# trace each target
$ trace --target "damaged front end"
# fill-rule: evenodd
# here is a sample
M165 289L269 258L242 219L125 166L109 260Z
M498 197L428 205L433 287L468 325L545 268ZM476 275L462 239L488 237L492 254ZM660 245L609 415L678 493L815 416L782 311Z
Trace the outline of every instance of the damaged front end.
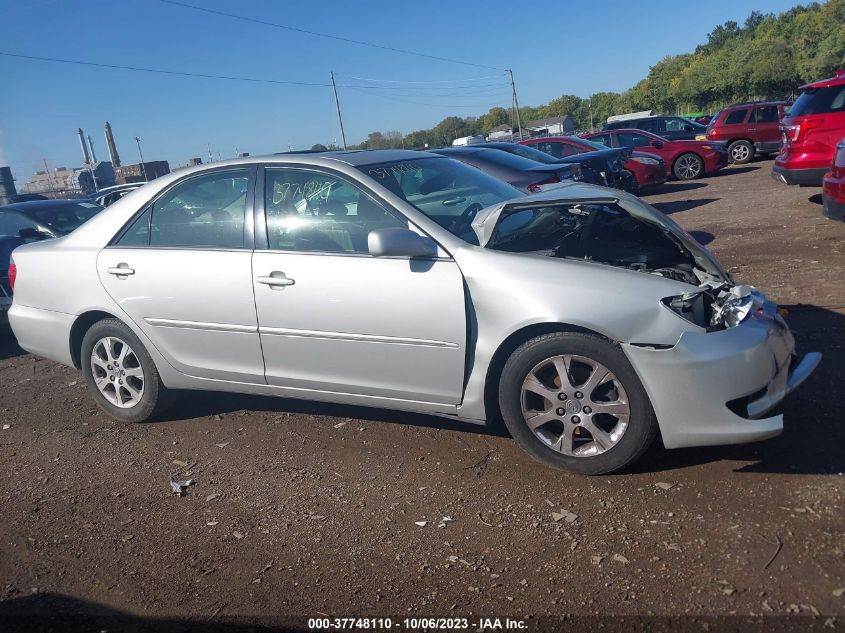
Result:
M663 298L663 305L684 319L710 332L736 326L753 313L762 312L768 302L765 296L753 287L735 284L710 252L681 227L658 211L635 198L614 192L613 196L578 199L550 192L504 203L480 212L473 225L481 245L489 249L566 259L574 259L612 266L640 273L657 275L691 285L690 290L680 295Z
M799 361L791 333L777 307L756 288L736 284L711 253L682 228L656 209L627 194L574 184L565 188L496 205L480 211L472 225L482 247L526 255L575 260L621 269L631 274L656 275L681 283L682 292L658 300L655 310L667 309L687 323L672 344L647 339L619 341L648 392L667 448L756 441L774 436L783 430L782 416L762 417L812 373L821 357L813 352ZM610 312L625 311L624 305L608 305ZM622 274L613 283L625 284L627 280Z

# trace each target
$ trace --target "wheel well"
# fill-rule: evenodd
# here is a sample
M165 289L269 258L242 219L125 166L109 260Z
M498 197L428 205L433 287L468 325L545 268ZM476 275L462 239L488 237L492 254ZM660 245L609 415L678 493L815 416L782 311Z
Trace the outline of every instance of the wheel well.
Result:
M71 356L74 365L77 369L81 369L81 343L87 331L96 323L102 320L117 318L112 314L102 311L89 311L78 316L71 328L69 344Z
M747 138L740 137L738 138L733 138L729 141L727 142L727 146L729 147L734 143L740 141L744 141L749 143L753 146L754 145L753 141Z
M485 382L485 392L484 396L487 424L491 426L503 427L502 419L498 401L498 386L501 373L509 357L522 344L532 339L542 335L561 332L573 332L594 335L610 341L606 336L590 329L563 323L541 323L527 326L515 331L502 342L494 354L489 365Z

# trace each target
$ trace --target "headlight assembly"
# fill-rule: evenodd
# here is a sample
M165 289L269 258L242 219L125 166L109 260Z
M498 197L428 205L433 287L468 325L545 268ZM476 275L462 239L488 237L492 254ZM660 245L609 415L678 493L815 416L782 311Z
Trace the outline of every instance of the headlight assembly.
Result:
M647 165L659 165L658 160L650 157L640 156L633 156L632 159L640 163Z

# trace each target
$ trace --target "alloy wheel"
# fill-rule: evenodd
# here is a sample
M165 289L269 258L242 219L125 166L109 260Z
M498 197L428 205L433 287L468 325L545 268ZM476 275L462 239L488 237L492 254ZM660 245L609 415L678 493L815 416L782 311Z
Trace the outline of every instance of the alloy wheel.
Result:
M677 163L677 169L680 175L684 179L694 179L700 174L701 166L699 159L694 156L682 156Z
M742 162L747 160L749 156L749 149L747 145L741 144L737 144L732 148L731 153L731 157L734 162Z
M631 410L627 394L619 379L602 364L587 357L575 355L559 355L540 362L526 376L521 389L521 406L524 420L537 438L554 450L568 456L583 457L599 455L614 447L622 438L628 426Z
M132 408L140 402L144 392L145 380L143 369L136 354L126 342L116 337L105 337L98 340L93 347L90 362L92 374L95 384L105 399L116 407L125 409Z

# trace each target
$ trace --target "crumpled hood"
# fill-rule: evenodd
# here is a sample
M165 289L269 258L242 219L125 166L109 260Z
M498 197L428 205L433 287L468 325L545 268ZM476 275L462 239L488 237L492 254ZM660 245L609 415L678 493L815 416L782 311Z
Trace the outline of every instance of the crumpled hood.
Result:
M732 283L732 279L708 249L699 243L683 228L664 214L633 195L614 189L580 183L563 183L559 186L539 193L516 198L488 206L477 213L471 225L482 247L487 247L501 219L511 213L522 209L535 207L539 204L606 203L618 203L632 216L658 226L669 234L689 252L700 267L710 274L726 282Z

